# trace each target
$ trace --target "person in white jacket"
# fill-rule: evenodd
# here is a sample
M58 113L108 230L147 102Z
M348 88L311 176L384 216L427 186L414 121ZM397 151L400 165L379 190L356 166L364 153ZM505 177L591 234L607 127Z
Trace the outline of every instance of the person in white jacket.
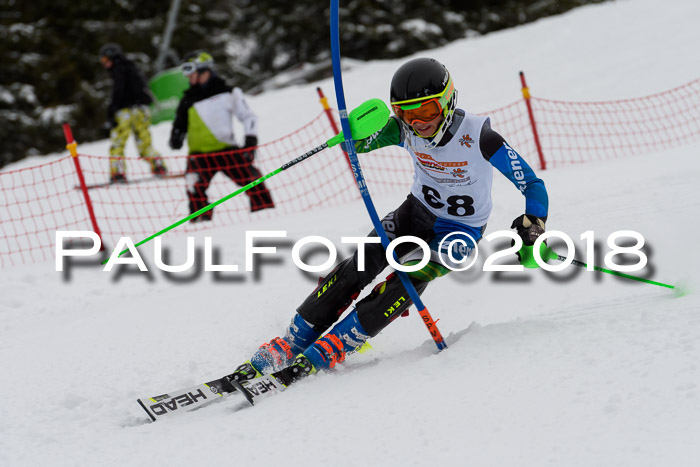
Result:
M186 179L190 213L194 213L209 204L206 192L212 179L220 170L241 187L263 176L253 164L257 142L257 116L248 105L241 89L227 85L223 79L216 74L213 68L214 62L210 53L197 51L187 55L181 66L182 73L188 77L190 84L178 106L170 137L170 148L181 149L186 135L189 151L185 180ZM275 206L268 188L262 183L246 191L253 212ZM238 145L233 130L233 117L242 122L245 133L245 141L242 147ZM212 220L213 209L191 219L191 223Z

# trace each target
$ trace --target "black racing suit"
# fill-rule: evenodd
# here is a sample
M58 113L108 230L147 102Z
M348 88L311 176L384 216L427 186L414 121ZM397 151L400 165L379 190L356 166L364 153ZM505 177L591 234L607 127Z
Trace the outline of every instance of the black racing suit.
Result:
M346 259L325 278L297 309L298 313L319 332L323 332L330 327L359 295L360 291L374 280L388 265L384 248L380 243L365 244L365 271L358 271L358 252ZM356 304L359 322L371 336L375 336L394 319L401 315L412 303L398 277L392 273L367 296ZM428 243L435 237L434 224L438 218L410 193L406 200L394 211L385 216L382 221L382 226L391 226L390 239L408 235L416 236ZM505 140L486 123L482 127L479 145L482 156L493 164L492 157L504 147ZM399 128L393 128L391 141L378 142L382 137L355 142L358 152L367 152L391 144L401 144L404 139L402 127L396 118L391 118L385 129L397 124ZM457 109L453 123L437 147L447 144L455 135L450 130L456 131L465 113ZM408 243L400 243L395 250L397 257L401 258L415 249L415 245ZM429 282L410 275L417 292L421 295ZM541 180L533 178L533 191L544 191L544 186ZM368 236L378 236L373 229ZM397 302L401 304L398 308L394 307Z

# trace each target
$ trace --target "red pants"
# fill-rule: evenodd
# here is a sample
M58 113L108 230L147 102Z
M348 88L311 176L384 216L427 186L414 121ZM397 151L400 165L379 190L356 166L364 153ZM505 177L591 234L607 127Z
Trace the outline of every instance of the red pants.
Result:
M206 192L214 175L220 170L239 186L244 186L262 176L259 170L245 157L246 153L235 148L231 148L223 153L189 155L187 163L186 178L188 182L187 191L189 199L190 214L209 204ZM245 192L249 199L252 212L263 209L274 207L274 203L268 190L262 182ZM195 178L189 174L196 174Z

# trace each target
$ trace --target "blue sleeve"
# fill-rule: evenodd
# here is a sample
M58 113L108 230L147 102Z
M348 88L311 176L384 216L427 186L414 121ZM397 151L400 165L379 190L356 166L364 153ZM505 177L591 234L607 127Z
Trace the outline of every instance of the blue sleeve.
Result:
M548 195L543 181L537 177L532 169L520 155L505 142L503 142L502 146L490 157L489 161L496 168L518 188L522 192L526 199L525 213L542 218L546 218L548 213Z

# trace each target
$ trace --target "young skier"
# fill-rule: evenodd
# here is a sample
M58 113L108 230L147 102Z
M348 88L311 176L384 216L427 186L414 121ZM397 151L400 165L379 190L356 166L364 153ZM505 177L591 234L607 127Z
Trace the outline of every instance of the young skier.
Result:
M412 158L415 170L411 192L401 205L381 220L389 239L410 235L423 239L431 247L431 261L419 271L408 274L418 293L422 294L429 282L450 272L437 257L448 258L449 252L456 262L464 260L472 251L484 232L492 206L491 193L493 167L513 183L525 196L525 210L511 225L529 247L544 231L548 210L548 197L544 184L515 150L491 127L489 118L470 114L456 107L457 91L448 70L436 59L418 58L409 61L400 67L393 76L390 94L393 116L382 130L365 140L355 142L357 152L367 152L390 145L404 146ZM249 361L238 367L231 376L232 380L241 381L284 369L293 378L332 367L344 360L346 353L355 350L407 310L412 303L398 277L393 272L340 321L336 322L367 285L388 266L382 244L365 244L364 270L358 270L358 252L341 262L298 307L284 336L275 338L258 349ZM414 243L402 243L395 250L402 264L416 264ZM463 240L467 248L455 246L451 252L439 251L441 241L451 233Z

